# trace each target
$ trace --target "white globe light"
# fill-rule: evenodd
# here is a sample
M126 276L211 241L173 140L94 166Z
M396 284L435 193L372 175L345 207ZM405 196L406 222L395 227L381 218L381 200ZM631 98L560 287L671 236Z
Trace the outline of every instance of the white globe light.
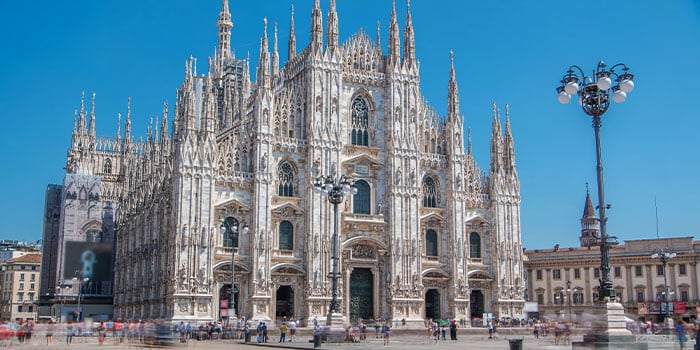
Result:
M634 88L634 84L633 80L629 79L625 79L620 82L620 88L623 92L627 93L631 92Z
M570 101L571 97L572 96L563 91L559 93L558 98L559 103L564 104L568 104Z
M573 95L577 93L579 87L577 83L574 81L569 81L565 86L565 92L570 95Z
M601 76L597 81L596 83L598 88L601 90L606 90L610 88L612 83L611 79L609 77L605 76Z
M627 95L624 91L620 90L616 90L613 95L613 100L617 103L621 103L625 102Z

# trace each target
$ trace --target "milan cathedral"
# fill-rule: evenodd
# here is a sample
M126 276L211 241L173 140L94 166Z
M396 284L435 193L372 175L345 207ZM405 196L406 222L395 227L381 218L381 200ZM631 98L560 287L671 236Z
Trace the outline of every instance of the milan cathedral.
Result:
M230 308L251 320L326 318L331 299L333 207L323 195L313 190L313 180L322 175L350 176L358 191L339 204L339 309L347 320L385 318L422 326L425 318L469 319L489 312L499 317L523 315L525 285L520 225L520 187L507 105L503 132L500 112L494 104L489 170L485 173L473 159L470 134L465 127L460 107L453 55L448 84L447 116L439 116L422 96L410 4L401 37L394 3L391 10L387 53L382 50L379 31L374 41L361 29L340 44L335 0L331 0L324 27L319 0L314 0L309 45L297 53L293 7L288 38L288 61L280 66L276 24L270 54L267 21L263 22L260 53L253 83L250 58L236 58L231 49L232 18L227 0L223 0L218 19L218 44L205 73L197 75L197 59L186 59L184 81L177 91L174 113L166 103L159 121L153 122L145 139L136 141L131 133L131 108L114 139L95 136L94 99L91 111L85 111L84 97L77 115L67 161L63 200L76 203L62 206L64 238L86 241L114 242L114 281L112 287L115 318L207 321L227 318ZM232 292L234 304L227 303ZM229 235L237 227L238 236Z

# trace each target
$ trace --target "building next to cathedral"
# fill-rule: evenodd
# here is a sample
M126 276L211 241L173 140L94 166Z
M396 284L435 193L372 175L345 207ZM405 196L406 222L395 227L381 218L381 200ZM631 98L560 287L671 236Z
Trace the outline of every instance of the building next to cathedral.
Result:
M77 277L81 283L89 271L101 278L92 293L114 295L113 317L205 321L225 318L235 304L236 314L255 320L326 318L331 299L332 204L313 188L314 179L321 175L350 176L358 192L345 198L339 209L339 292L340 310L347 320L378 318L403 320L409 325L421 325L426 318L470 319L490 312L499 317L523 315L525 285L520 226L520 191L507 106L504 133L499 112L494 104L490 170L486 174L475 162L460 110L454 62L449 73L447 115L439 117L422 96L410 7L401 36L395 6L391 10L387 55L381 49L379 32L374 42L361 29L341 45L335 1L331 0L324 28L319 0L314 1L309 45L297 53L293 7L288 38L288 61L280 67L276 25L270 55L267 23L265 19L254 83L251 79L251 59L234 57L231 48L232 21L227 0L223 1L217 24L219 45L204 74L197 75L196 58L186 60L184 82L178 90L173 117L166 103L161 119L150 127L145 141L136 142L131 134L131 110L127 112L123 136L120 128L115 138L96 138L94 104L88 114L82 102L77 114L63 185L56 194L55 217L47 212L47 222L56 221L54 249L58 272L45 274L49 288ZM102 248L113 244L114 285L109 284L101 269L110 260ZM235 265L234 305L229 304L234 249ZM239 236L229 236L232 227L239 227Z

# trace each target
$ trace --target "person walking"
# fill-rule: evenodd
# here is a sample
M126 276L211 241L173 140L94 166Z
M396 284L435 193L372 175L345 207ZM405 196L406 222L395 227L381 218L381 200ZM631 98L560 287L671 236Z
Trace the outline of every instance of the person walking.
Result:
M100 322L100 324L98 327L97 332L98 330L98 335L99 345L103 345L105 340L107 330L105 325L104 322Z
M46 345L49 346L53 344L53 335L54 325L53 321L49 321L46 331Z
M74 327L72 321L69 321L66 327L66 345L71 345L73 336L74 334Z
M283 322L281 326L280 327L280 338L278 342L279 343L284 343L286 340L286 336L288 329L287 322Z
M697 319L697 316L693 315L695 316L691 316L691 320L692 324L691 326L693 331L695 331L695 348L696 350L700 349L700 319Z
M685 348L686 336L685 327L685 323L682 319L674 327L677 334L678 340L679 340L680 350L682 350Z
M292 320L287 324L290 337L289 338L289 342L292 342L295 338L296 330L297 326L297 322L298 321Z
M388 320L384 325L383 327L384 345L385 346L389 345L389 341L391 334L391 330L390 323Z
M457 328L458 326L456 320L452 319L450 323L450 339L454 341L458 340L457 339Z

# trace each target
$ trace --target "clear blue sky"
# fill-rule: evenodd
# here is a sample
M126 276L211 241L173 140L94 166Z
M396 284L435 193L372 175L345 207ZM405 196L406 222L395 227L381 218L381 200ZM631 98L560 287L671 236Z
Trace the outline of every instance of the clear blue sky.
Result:
M699 81L700 1L479 1L415 0L411 2L423 94L437 111L445 115L450 50L454 50L462 113L472 130L474 153L483 170L488 170L492 102L510 107L522 193L522 235L527 249L577 245L587 182L595 189L594 139L590 121L575 102L564 106L557 103L555 88L569 65L576 64L592 71L599 60L626 63L636 76L636 88L623 105L613 105L603 119L602 139L607 201L614 207L609 213L609 233L624 239L651 238L656 236L654 196L658 204L660 236L694 236L699 229L696 218L700 209L699 161L700 95L693 85ZM3 194L0 198L0 239L38 240L41 236L45 189L49 183L62 183L74 112L79 106L81 91L96 92L97 134L112 136L116 133L117 113L125 114L127 97L132 97L133 134L144 135L149 119L161 113L163 100L174 106L174 92L183 79L185 59L191 55L199 58L199 72L206 71L206 61L216 44L216 23L221 1L146 0L132 1L0 1L0 46L2 50L0 98L3 125L0 131ZM312 1L229 1L233 18L232 46L240 58L249 52L256 66L264 17L268 17L271 46L273 22L278 22L281 62L286 61L290 5L294 3L298 52L308 44ZM341 43L362 26L372 39L376 37L377 20L381 21L381 37L385 52L391 8L390 0L338 0ZM406 10L405 1L396 1L402 34ZM325 21L329 1L321 0Z

